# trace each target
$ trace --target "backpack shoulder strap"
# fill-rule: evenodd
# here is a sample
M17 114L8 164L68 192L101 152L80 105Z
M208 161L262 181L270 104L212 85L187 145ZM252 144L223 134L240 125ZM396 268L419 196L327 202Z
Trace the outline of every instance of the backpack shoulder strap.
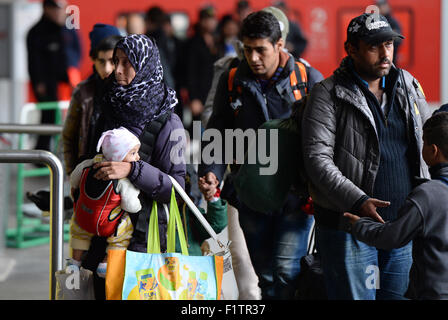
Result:
M229 101L230 105L234 111L234 115L236 116L237 115L242 104L239 98L239 96L242 92L242 88L239 86L234 86L235 75L238 68L239 67L234 67L229 70L228 81L228 87Z
M141 146L139 152L140 158L145 160L149 162L159 133L171 115L172 111L170 111L163 114L157 118L148 123L145 127L140 137Z
M307 87L308 79L306 67L302 62L296 61L295 62L295 67L293 71L290 75L290 82L293 92L296 101L301 100L308 92ZM297 74L301 75L300 76L300 82L298 81Z

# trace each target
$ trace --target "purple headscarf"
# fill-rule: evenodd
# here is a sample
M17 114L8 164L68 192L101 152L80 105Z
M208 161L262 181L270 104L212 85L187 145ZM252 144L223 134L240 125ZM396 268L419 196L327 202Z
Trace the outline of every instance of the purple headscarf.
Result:
M175 107L177 103L176 92L172 89L166 86L163 80L163 69L160 60L159 51L153 40L144 35L132 34L121 39L117 44L114 51L114 57L118 47L124 51L135 71L136 75L129 85L123 86L118 84L112 74L112 83L105 97L106 103L112 107L110 109L112 118L116 124L127 126L137 126L141 127L146 123L156 118L160 115Z

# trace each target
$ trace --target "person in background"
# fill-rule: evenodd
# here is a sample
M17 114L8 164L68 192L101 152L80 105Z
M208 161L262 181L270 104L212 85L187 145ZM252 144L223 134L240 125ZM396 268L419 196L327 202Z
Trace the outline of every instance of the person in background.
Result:
M127 17L127 21L126 30L127 34L145 34L146 32L146 26L145 22L144 15L138 12L132 12L134 13L129 13Z
M236 3L236 16L235 18L240 28L243 21L248 15L254 11L249 1L245 0L241 0Z
M89 158L95 156L96 141L93 141L93 131L96 125L101 112L101 100L104 93L105 79L113 73L115 67L112 59L114 47L121 37L119 30L114 26L103 24L95 24L92 30L89 34L91 44L89 54L93 63L91 76L76 87L73 93L68 110L62 133L62 138L65 168L69 176L79 161L85 157Z
M124 12L121 12L116 16L115 21L115 25L118 29L120 33L121 36L126 36L127 34L126 29L127 23L127 19L128 13Z
M164 79L168 86L176 89L176 84L173 72L176 66L177 49L174 38L170 36L166 33L166 24L169 23L169 17L159 6L154 6L149 8L146 14L146 36L154 38L159 49L160 57L164 72Z
M226 15L222 17L218 26L219 37L218 40L218 48L219 54L218 52L219 57L232 56L236 57L236 52L234 48L234 42L238 40L239 26L237 22L233 19L232 15Z
M288 36L286 41L285 48L297 59L301 57L307 46L308 41L305 36L299 23L292 20L288 17L290 16L289 11L290 10L285 1L278 1L274 3L274 6L282 10L289 19L289 29Z
M79 72L77 72L81 55L79 38L75 30L69 30L65 25L66 14L65 9L67 5L66 0L43 0L43 14L38 23L31 28L27 35L28 67L32 89L35 97L38 102L48 102L57 101L62 99L62 88L68 88L69 94L74 87L79 83L80 79ZM45 135L39 135L36 144L35 149L47 150L50 151L51 136ZM54 124L56 114L55 110L43 110L41 113L41 124Z
M400 24L397 19L393 17L391 8L389 4L388 0L377 0L376 3L379 9L379 13L385 17L390 25L393 31L400 34L402 33L402 29ZM396 39L394 42L394 50L393 63L397 65L397 58L400 46L401 46L402 40L403 39Z
M204 107L208 92L210 88L213 77L213 64L218 58L218 50L215 38L215 33L218 22L216 17L215 8L211 6L207 6L199 11L199 19L195 29L195 33L193 37L189 39L187 46L188 50L186 64L187 88L189 96L189 105L193 116L193 120L199 119Z

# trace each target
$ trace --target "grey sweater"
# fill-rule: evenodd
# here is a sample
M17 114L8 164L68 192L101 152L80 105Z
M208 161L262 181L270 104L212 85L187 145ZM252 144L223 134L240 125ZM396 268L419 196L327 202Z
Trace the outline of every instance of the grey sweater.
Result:
M440 180L440 176L448 179L448 164L442 164L430 169L432 180L422 183L410 193L404 205L399 211L397 219L383 224L374 221L370 218L360 218L352 229L352 234L358 239L372 246L382 249L388 250L401 247L413 240L413 263L411 269L409 286L405 296L411 299L448 299L448 185Z

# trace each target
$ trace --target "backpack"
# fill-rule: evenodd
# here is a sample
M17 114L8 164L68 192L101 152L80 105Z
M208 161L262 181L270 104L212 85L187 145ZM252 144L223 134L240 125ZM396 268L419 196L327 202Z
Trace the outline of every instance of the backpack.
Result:
M92 166L83 169L82 175L80 181L79 196L74 205L74 209L76 221L80 227L88 232L98 236L108 237L115 233L117 227L121 217L124 212L120 207L121 201L121 196L116 190L117 180L113 180L105 182L92 178L95 171ZM85 184L89 181L93 181L95 185L91 188Z
M258 162L254 164L249 164L246 157L245 163L241 165L233 180L233 183L238 195L238 200L256 212L271 213L281 209L287 198L288 194L291 190L300 197L302 201L301 206L303 211L309 214L313 213L312 206L312 202L309 196L307 184L307 178L304 169L301 148L301 123L303 116L303 111L308 100L306 68L304 64L296 61L295 66L295 70L291 73L290 78L291 86L296 100L292 106L292 112L290 117L286 119L276 119L265 122L259 129L266 129L267 137L266 141L269 145L271 130L278 130L278 163L277 172L271 175L260 175L260 168L266 167ZM296 74L299 69L301 82L298 84ZM236 70L229 73L229 87L231 77L233 77ZM271 146L267 145L267 154L271 154L270 152ZM235 95L231 95L233 100Z
M308 92L308 85L307 87L308 79L306 66L300 61L295 61L294 68L289 77L290 79L290 83L295 100L296 101L300 101ZM235 116L237 115L242 104L239 96L240 96L242 92L242 88L240 86L236 86L236 90L234 90L234 81L236 72L239 67L234 67L229 70L228 80L227 83L229 95L229 102L231 106L234 111ZM301 75L300 76L300 82L298 81L297 74Z

